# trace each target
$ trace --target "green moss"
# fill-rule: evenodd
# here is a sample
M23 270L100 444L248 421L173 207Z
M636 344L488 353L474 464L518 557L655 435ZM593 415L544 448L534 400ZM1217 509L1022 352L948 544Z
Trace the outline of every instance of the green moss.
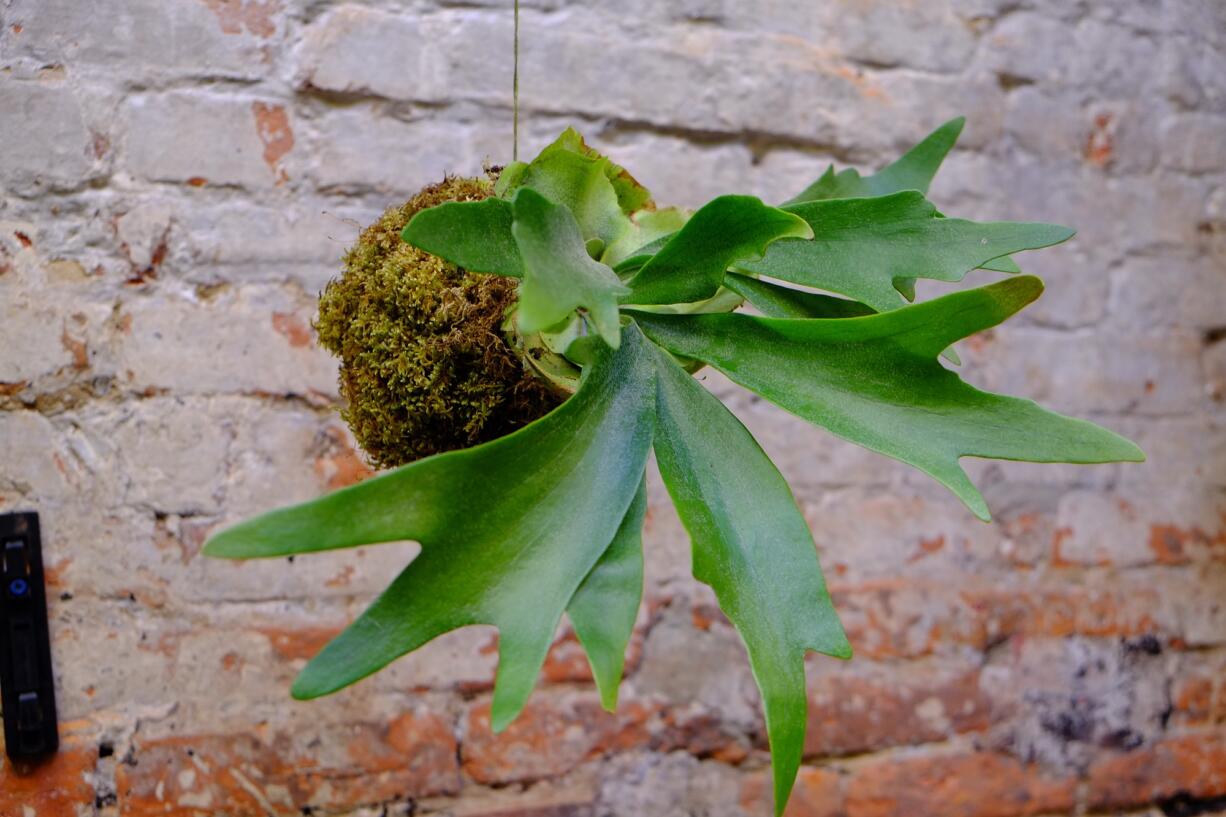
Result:
M344 272L321 293L316 327L322 344L341 359L340 390L348 405L341 412L374 465L388 467L500 437L544 415L561 400L527 370L503 337L502 322L515 300L516 281L504 277L470 273L401 241L400 232L417 211L448 201L481 200L493 194L492 182L482 179L451 178L427 188L402 206L389 209L376 223L364 230L344 259Z

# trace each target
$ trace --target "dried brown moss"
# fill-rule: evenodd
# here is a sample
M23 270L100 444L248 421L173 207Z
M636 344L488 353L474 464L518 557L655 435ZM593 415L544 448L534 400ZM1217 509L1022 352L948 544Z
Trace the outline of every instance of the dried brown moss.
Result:
M448 201L481 200L493 194L493 183L484 179L450 178L425 189L402 206L389 209L376 223L364 230L344 259L344 272L322 292L316 326L322 344L341 359L340 390L347 403L341 413L374 465L389 467L500 437L546 414L560 399L525 368L504 337L501 324L515 300L516 281L500 276L470 273L401 241L400 232L417 211Z

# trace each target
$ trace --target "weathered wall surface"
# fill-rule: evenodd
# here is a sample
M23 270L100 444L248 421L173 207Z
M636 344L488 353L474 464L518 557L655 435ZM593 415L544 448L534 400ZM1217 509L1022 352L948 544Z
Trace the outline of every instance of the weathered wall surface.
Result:
M508 1L327 3L322 0L0 0L0 508L41 510L53 588L52 615L65 748L52 764L28 771L0 764L0 816L360 814L550 817L767 815L769 794L762 724L742 649L707 593L688 576L687 541L657 484L648 524L648 593L619 714L601 714L574 639L561 636L528 711L505 735L491 736L486 720L495 654L490 630L455 633L347 692L316 703L291 702L287 685L304 660L359 611L413 553L407 544L254 565L198 559L202 539L218 524L357 480L367 472L333 412L335 365L312 341L313 300L360 224L447 171L471 173L510 152ZM1079 227L1075 242L1020 261L1048 281L1047 296L1015 322L963 345L970 380L1035 398L1134 436L1151 455L1145 466L977 465L998 522L983 526L933 483L714 382L786 472L811 523L858 657L850 663L813 659L808 755L789 814L799 817L1003 817L1093 813L1200 814L1224 807L1226 788L1226 7L1216 0L1053 0L524 2L525 153L573 122L670 203L693 204L722 191L783 199L834 160L873 168L950 116L966 113L969 126L932 193L944 211L970 217L1051 220Z

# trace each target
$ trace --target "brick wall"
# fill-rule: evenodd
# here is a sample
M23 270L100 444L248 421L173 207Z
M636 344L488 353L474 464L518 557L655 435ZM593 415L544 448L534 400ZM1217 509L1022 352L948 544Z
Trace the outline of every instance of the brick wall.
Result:
M198 559L202 539L218 524L351 482L368 473L333 411L335 367L311 337L314 298L361 224L447 171L470 173L510 152L508 0L339 3L311 0L0 0L0 508L42 511L65 749L53 763L31 770L0 766L2 817L315 814L558 817L767 815L770 802L762 722L743 651L708 594L689 577L687 541L657 481L647 527L649 586L619 713L602 714L574 638L562 632L527 712L505 735L491 736L487 716L494 661L491 630L455 632L345 693L310 704L290 701L287 685L306 659L361 609L413 552L411 544L243 565ZM572 122L669 202L692 205L722 191L783 199L834 160L872 168L949 116L967 114L967 133L932 191L939 206L958 216L1058 221L1081 229L1075 242L1019 261L1048 280L1047 296L1015 322L963 344L969 379L1093 419L1136 438L1151 456L1148 464L1091 468L972 463L998 520L983 526L929 479L842 443L711 378L781 466L811 522L858 658L849 663L813 658L808 754L789 815L801 817L1010 817L1092 813L1199 814L1226 807L1226 110L1226 12L1219 0L674 1L524 0L523 151L530 154Z

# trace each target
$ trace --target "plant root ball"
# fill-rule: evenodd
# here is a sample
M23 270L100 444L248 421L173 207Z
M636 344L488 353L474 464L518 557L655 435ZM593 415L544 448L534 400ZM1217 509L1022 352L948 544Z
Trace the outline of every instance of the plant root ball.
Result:
M447 201L477 201L493 195L493 183L486 179L450 178L425 189L402 206L388 209L376 223L365 229L344 258L344 274L330 282L321 295L316 326L321 343L340 358L340 390L347 403L341 414L376 467L394 467L434 454L470 446L500 437L548 413L562 399L528 371L504 336L502 325L516 298L516 281L502 276L470 273L402 241L400 232L416 212Z

